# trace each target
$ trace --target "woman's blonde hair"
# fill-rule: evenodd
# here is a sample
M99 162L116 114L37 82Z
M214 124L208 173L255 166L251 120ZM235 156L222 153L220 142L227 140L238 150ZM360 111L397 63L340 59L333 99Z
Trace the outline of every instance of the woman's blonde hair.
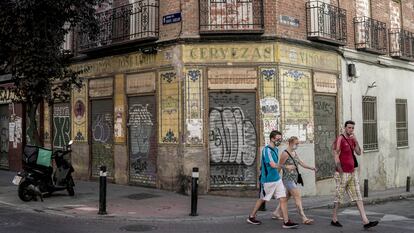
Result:
M298 137L294 136L292 136L288 139L288 143L291 144L296 140L298 140Z

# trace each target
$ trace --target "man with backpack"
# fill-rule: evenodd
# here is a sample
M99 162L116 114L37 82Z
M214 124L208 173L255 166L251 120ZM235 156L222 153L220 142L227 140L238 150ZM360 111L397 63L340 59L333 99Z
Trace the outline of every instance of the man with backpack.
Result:
M340 203L343 203L344 196L346 191L351 201L355 201L361 216L363 223L363 227L366 229L376 226L379 221L369 221L365 212L360 190L359 179L355 170L358 165L354 152L358 155L361 155L361 149L357 140L354 134L354 130L355 122L351 121L346 121L345 126L345 134L341 134L335 141L333 146L334 158L336 167L336 171L334 177L336 184L336 192L332 220L330 225L337 227L342 227L342 224L338 220L337 213Z
M291 222L288 217L286 191L282 181L279 174L279 169L284 168L288 170L292 170L296 168L294 165L282 165L278 164L279 159L278 154L278 147L282 140L282 136L281 132L275 130L271 132L269 137L270 141L268 145L264 147L262 151L261 162L261 170L260 181L261 185L260 190L260 199L257 200L254 208L251 213L247 219L247 222L251 224L257 225L261 224L261 221L257 220L256 217L257 212L262 204L266 201L270 201L273 196L279 200L282 211L284 222L282 228L294 228L298 227L298 224Z

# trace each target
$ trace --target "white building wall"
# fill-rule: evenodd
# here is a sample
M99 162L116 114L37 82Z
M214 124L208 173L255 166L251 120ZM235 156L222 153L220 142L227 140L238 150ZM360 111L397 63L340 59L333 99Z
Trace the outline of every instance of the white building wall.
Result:
M363 95L373 96L377 97L377 109L378 139L379 147L377 151L365 151L359 159L360 163L360 180L369 179L369 188L372 190L382 190L390 188L405 186L407 176L414 177L414 64L406 62L373 55L360 53L350 50L344 52L345 58L342 62L342 99L343 111L341 124L347 120L351 119L356 122L355 133L362 147L363 143L362 100ZM396 109L395 102L396 98L407 99L409 144L408 148L397 148L396 137ZM351 63L355 64L358 77L351 80L347 74L347 64ZM367 88L375 82L377 87L371 88Z

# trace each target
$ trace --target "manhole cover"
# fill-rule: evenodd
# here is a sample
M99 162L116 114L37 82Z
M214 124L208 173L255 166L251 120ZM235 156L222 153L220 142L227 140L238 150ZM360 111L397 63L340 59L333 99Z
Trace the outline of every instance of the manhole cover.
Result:
M138 200L147 199L157 197L159 196L153 194L147 193L138 193L136 194L132 194L127 196L128 199Z
M141 232L152 231L157 229L156 226L146 225L130 225L126 226L119 228L124 231L135 232Z

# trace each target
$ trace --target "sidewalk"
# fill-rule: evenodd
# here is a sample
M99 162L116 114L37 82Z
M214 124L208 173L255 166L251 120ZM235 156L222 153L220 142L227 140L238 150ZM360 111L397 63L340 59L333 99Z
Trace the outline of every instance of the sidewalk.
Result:
M17 195L17 186L12 185L11 181L16 173L4 171L0 171L0 204L7 205L24 210L34 211L73 217L100 218L154 221L172 221L195 220L203 221L230 218L242 218L246 217L255 203L256 199L252 198L240 198L206 195L199 196L198 203L198 212L199 216L193 217L189 217L190 209L191 197L171 192L155 189L112 184L108 184L107 191L107 209L108 215L103 216L97 215L99 203L99 184L96 182L75 181L75 197L69 197L65 191L57 192L51 197L45 198L43 202L38 201L24 202L19 199ZM363 200L367 204L372 204L389 201L414 197L414 192L407 193L404 188L381 191L370 191L370 197ZM333 196L317 196L315 197L303 197L303 204L305 209L322 208L332 208ZM276 200L266 204L268 211L258 213L262 216L266 215L270 216L270 212L276 207ZM293 201L290 201L290 210L294 211ZM350 202L344 205L349 206Z

